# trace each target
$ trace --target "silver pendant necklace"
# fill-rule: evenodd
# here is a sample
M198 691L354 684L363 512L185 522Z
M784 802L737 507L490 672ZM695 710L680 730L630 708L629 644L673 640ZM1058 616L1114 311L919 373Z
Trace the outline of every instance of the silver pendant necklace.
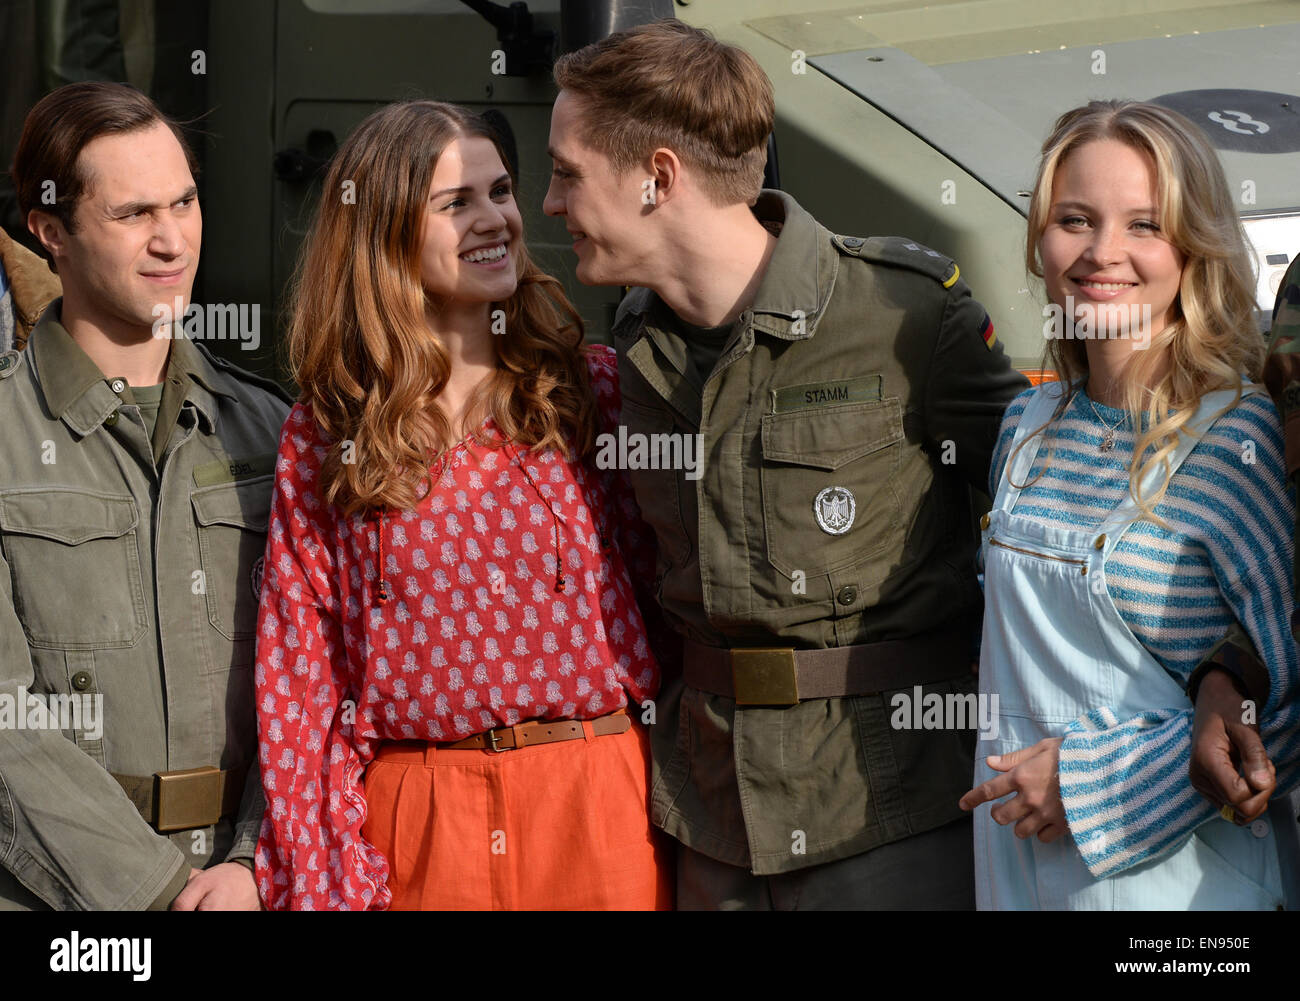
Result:
M1115 444L1117 430L1125 424L1128 418L1128 413L1124 414L1118 422L1113 426L1108 425L1097 409L1096 403L1089 397L1090 404L1097 418L1106 430L1099 445L1099 451L1106 452L1112 450Z

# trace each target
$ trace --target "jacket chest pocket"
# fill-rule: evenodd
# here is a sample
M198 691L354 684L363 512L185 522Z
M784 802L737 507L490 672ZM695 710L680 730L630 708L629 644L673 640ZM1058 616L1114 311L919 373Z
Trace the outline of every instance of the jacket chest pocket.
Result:
M191 497L198 529L201 568L209 622L225 638L232 641L252 640L255 635L267 528L273 481L273 474L234 483L225 483L193 490Z
M693 549L687 519L694 525L697 516L694 496L689 497L684 510L683 490L694 490L694 480L683 488L683 470L679 468L662 468L683 455L682 449L670 443L684 443L685 434L674 430L672 414L623 397L622 420L628 435L627 474L632 485L644 520L655 530L660 573L665 562L681 567L689 558Z
M43 649L80 650L131 647L141 639L147 626L137 529L139 516L135 501L128 495L113 495L60 487L0 492L0 527L5 557L11 568L15 609L30 645Z
M841 570L863 563L897 541L900 530L900 507L893 480L901 458L903 437L901 407L897 399L844 405L763 416L761 430L762 465L760 474L764 526L769 563L789 578L797 570L807 574Z

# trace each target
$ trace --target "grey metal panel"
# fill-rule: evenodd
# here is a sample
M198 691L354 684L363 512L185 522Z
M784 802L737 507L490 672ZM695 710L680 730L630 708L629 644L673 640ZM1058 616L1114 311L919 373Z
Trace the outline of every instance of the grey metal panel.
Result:
M808 58L808 63L868 101L975 176L1022 214L1026 211L1026 199L1015 194L1031 185L1040 143L1014 119L934 69L895 48L876 48Z
M1180 90L1241 89L1300 94L1300 22L1265 27L1066 48L928 67L894 49L871 49L809 58L809 62L902 123L962 165L1023 213L1026 201L1014 194L1030 182L1039 147L1058 115L1091 99L1122 98L1145 100ZM1300 153L1257 154L1219 150L1231 190L1240 192L1245 181L1252 182L1258 202L1242 204L1243 210L1262 211L1300 207ZM1098 51L1104 54L1104 72L1095 72ZM1207 129L1217 128L1212 122L1200 122Z

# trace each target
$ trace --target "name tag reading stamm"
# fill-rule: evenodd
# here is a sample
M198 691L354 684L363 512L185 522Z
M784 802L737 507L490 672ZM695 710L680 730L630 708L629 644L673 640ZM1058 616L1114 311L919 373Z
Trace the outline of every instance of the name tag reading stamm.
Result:
M193 471L193 476L196 486L203 487L226 482L234 482L274 473L277 458L276 453L268 453L246 458L232 458L196 466Z
M773 389L773 413L779 413L838 404L879 401L882 397L883 376L878 374L846 380L829 381Z

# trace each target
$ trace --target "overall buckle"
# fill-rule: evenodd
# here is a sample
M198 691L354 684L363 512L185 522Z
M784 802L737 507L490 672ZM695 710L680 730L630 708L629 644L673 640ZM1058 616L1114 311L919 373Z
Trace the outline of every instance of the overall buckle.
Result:
M733 686L736 704L740 706L793 706L799 702L794 648L751 648L730 650Z

